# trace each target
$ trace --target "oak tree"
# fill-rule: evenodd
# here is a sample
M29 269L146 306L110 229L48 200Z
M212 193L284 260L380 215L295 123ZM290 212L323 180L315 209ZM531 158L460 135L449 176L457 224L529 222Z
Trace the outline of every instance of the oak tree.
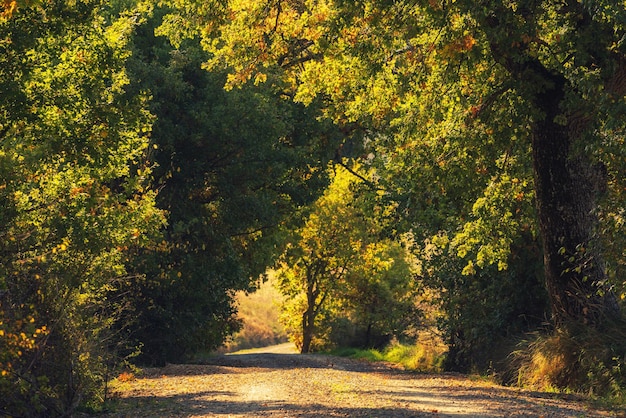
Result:
M203 21L208 9L193 2L177 16L181 18L191 10L198 12L195 19L181 19L204 33L206 47L212 54L210 68L226 65L232 70L229 86L251 79L260 81L277 77L291 82L295 99L307 103L317 97L327 99L329 113L340 123L358 122L373 128L402 128L401 142L391 140L388 154L430 152L438 147L465 160L460 167L441 154L436 164L474 177L482 168L468 165L473 154L479 164L485 159L500 171L528 157L536 210L536 220L542 243L546 284L549 293L554 323L581 322L596 326L619 315L619 307L607 275L598 236L599 201L604 193L619 193L622 175L615 161L622 143L626 61L624 53L624 8L620 2L550 1L383 1L352 2L279 0L265 2L231 1L222 9L213 4L212 19ZM487 187L488 177L472 185L479 190ZM451 182L452 188L459 187L460 179ZM415 149L397 149L404 144Z

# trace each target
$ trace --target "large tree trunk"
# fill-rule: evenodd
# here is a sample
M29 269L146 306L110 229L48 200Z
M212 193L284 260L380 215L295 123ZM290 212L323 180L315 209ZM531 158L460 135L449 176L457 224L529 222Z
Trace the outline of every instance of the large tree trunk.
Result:
M583 136L591 131L595 109L590 108L564 114L566 92L570 86L563 74L550 71L533 55L524 41L512 48L510 40L502 41L502 34L512 32L506 26L521 16L511 17L509 8L503 7L482 18L494 58L518 81L519 90L542 115L537 115L532 127L532 149L537 211L543 247L546 284L551 303L554 323L559 326L572 321L597 326L607 317L618 316L619 308L616 298L609 287L596 237L598 222L596 207L602 189L606 180L599 167L594 167L591 161L579 151Z
M619 308L615 296L608 287L600 250L594 240L597 230L596 204L605 180L600 167L594 165L583 155L575 155L572 146L587 126L575 115L567 115L567 124L558 124L554 118L562 113L561 105L567 83L563 77L548 73L543 67L538 73L545 81L545 91L535 95L534 105L546 115L534 124L532 131L532 144L536 199L540 230L543 244L546 284L551 302L554 321L557 326L573 321L598 326L607 317L618 316Z

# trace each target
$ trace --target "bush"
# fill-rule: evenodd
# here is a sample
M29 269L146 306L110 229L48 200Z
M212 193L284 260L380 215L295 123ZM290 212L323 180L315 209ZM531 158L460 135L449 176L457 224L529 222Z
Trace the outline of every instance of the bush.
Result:
M528 332L534 331L540 327L549 311L548 297L545 288L539 243L529 237L525 237L512 245L508 269L500 272L496 265L486 266L470 275L462 275L458 273L462 266L457 259L443 256L437 260L436 270L439 276L432 278L435 284L438 280L442 290L439 295L440 308L443 314L439 319L439 328L448 347L445 366L446 370L467 373L480 373L491 372L495 367L498 372L507 367L508 357L515 348L515 344Z
M606 329L596 329L580 324L569 324L548 334L534 334L533 338L524 342L519 350L513 353L513 365L517 371L517 385L542 390L570 391L613 399L623 398L626 394L626 329L623 323L613 323Z

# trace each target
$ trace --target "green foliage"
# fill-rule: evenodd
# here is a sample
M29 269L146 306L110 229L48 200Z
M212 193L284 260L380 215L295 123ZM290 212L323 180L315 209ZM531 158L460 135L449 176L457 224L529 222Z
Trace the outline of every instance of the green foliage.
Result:
M368 347L384 345L392 337L402 339L411 337L420 321L419 311L416 307L417 286L413 276L413 270L406 250L400 243L388 240L382 240L368 245L362 250L358 263L347 273L344 287L333 296L338 299L334 315L339 319L347 319L352 326L347 329L345 327L331 331L330 341L334 344L342 345L346 344Z
M528 181L521 181L516 178L511 178L505 174L493 180L487 185L483 197L477 199L473 205L471 215L473 219L465 224L462 231L456 234L450 244L456 250L459 257L464 258L473 253L468 264L462 269L462 274L476 274L476 267L481 269L491 265L496 265L499 271L506 270L508 259L514 239L522 232L526 232L530 238L532 219L524 214L532 212L528 196L532 196Z
M432 300L444 314L437 319L442 336L449 348L445 365L448 369L466 371L507 371L508 355L520 335L533 330L545 323L548 307L548 299L543 284L543 274L539 256L541 252L539 245L530 235L525 235L511 246L507 271L499 271L494 265L476 269L473 274L461 274L461 270L466 267L463 260L454 257L454 250L450 250L448 238L442 236L430 239L422 250L427 261L423 266L427 275L425 279L435 289Z
M413 267L405 247L391 239L382 237L382 227L355 193L355 185L362 181L354 174L360 171L359 167L349 171L339 165L333 168L332 182L324 195L311 206L304 226L298 230L292 244L285 255L280 272L281 289L288 299L284 306L284 318L289 332L304 352L332 345L380 346L385 344L392 337L402 338L417 322L418 312L416 305L417 286L413 278Z
M112 25L105 24L100 3L95 1L68 3L51 1L36 7L21 9L9 19L0 21L3 53L0 62L2 96L6 99L0 106L1 143L0 148L0 266L0 396L3 400L1 413L11 415L70 415L80 404L102 401L110 369L119 361L117 349L124 341L119 331L127 302L116 292L132 279L126 269L130 253L150 242L154 231L162 225L162 214L154 207L154 194L145 191L143 159L151 120L142 96L127 96L125 90L128 81L125 69L127 34L133 30L133 20L126 15L115 19Z
M491 350L538 326L551 312L556 332L528 345L520 371L521 380L551 386L576 386L621 396L623 347L609 339L594 338L620 316L617 294L624 300L625 226L626 17L622 2L499 1L283 2L170 0L158 3L44 0L0 2L0 316L0 414L68 415L81 403L97 404L112 368L143 343L143 362L177 361L216 347L241 324L235 319L234 291L252 289L256 279L282 255L282 291L290 297L284 312L289 331L306 349L345 344L378 346L392 337L409 337L420 324L418 290L440 311L439 326L448 348L447 367L464 370L485 369L508 353ZM319 198L329 178L325 168L332 158L353 172L337 168L330 188ZM406 357L398 346L383 355ZM360 158L360 167L342 157Z
M417 255L427 264L434 288L441 292L448 318L446 333L454 333L451 323L472 321L468 308L460 319L456 313L464 296L484 303L484 326L474 330L488 340L493 325L506 335L510 313L542 316L544 295L536 283L535 267L545 259L545 278L555 323L583 319L592 325L619 314L612 286L623 286L616 273L622 270L624 247L616 228L623 221L623 192L619 178L623 178L621 139L624 129L625 66L623 4L607 2L597 6L588 2L568 3L549 1L512 3L499 1L419 2L299 2L272 6L244 0L229 2L214 10L222 17L208 31L205 46L211 53L209 68L230 68L229 88L251 79L290 83L298 101L324 100L327 112L336 122L356 124L367 130L366 158L378 171L390 207L397 207L395 230L413 231L418 249L446 239L452 250ZM591 249L584 267L569 266L567 254L580 247ZM519 258L519 247L536 246L536 236L541 237L543 257L533 251L525 252L536 259ZM532 296L514 284L525 277L522 259L528 261ZM506 301L512 305L498 304L500 290L521 294ZM517 306L523 300L540 302L525 307L534 312L519 312ZM178 17L192 22L186 9ZM566 253L558 253L565 244Z
M185 360L199 350L211 350L221 345L225 338L241 327L235 317L234 290L252 290L255 282L282 250L284 243L281 228L288 225L296 208L312 200L326 183L326 174L321 168L329 157L329 149L322 147L321 140L332 146L337 136L330 124L316 120L316 112L285 100L280 91L264 86L249 85L239 90L228 92L223 90L225 75L218 72L210 73L200 67L208 57L195 39L184 40L176 49L163 37L155 37L154 30L167 15L165 10L157 9L151 19L139 29L134 41L135 49L130 66L135 91L151 91L151 108L156 117L151 139L150 159L155 164L152 187L158 191L157 206L168 212L168 224L161 244L139 255L136 261L136 271L146 274L146 279L132 289L137 318L134 335L143 344L141 361L158 364Z

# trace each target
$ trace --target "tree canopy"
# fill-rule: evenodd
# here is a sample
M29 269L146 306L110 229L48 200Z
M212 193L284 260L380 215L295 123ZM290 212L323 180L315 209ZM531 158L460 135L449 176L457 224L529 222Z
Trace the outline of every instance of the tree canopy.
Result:
M615 291L622 289L623 245L618 228L623 222L623 145L625 97L624 9L622 2L549 1L399 1L389 2L283 1L257 2L242 0L222 4L188 3L169 17L169 30L178 22L178 35L199 34L211 55L206 68L230 70L227 89L250 81L281 85L298 102L323 101L326 114L346 130L363 132L378 175L387 181L388 199L397 203L399 225L418 234L427 246L440 246L440 256L465 259L460 272L471 280L492 264L502 271L516 258L512 249L520 239L533 240L538 236L544 264L543 280L548 292L552 324L558 327L583 325L599 328L620 318L620 310Z
M279 264L280 290L290 299L283 307L283 316L292 337L304 354L314 349L336 345L358 345L366 347L379 346L393 338L402 337L418 323L416 300L418 286L408 250L398 242L382 234L382 225L367 207L367 195L357 196L358 184L363 182L352 173L363 170L357 166L349 171L341 165L332 166L332 182L321 197L306 209L305 223L293 232L293 236Z
M135 24L126 14L106 24L98 1L70 5L65 2L50 2L43 7L26 8L0 21L3 53L0 62L2 85L0 167L1 178L0 235L0 358L2 413L62 415L76 408L83 396L98 400L101 381L113 363L116 351L113 325L122 315L124 301L110 296L132 278L127 271L128 251L146 245L158 231L163 222L162 212L155 207L155 195L145 189L147 171L145 157L151 123L144 95L126 96L125 87L129 82L125 67L128 36Z
M593 387L598 380L610 388L626 387L622 309L625 292L626 237L623 233L626 207L626 8L618 0L413 0L348 2L341 0L165 0L160 2L80 0L4 0L0 5L0 339L0 413L11 415L71 415L79 406L96 409L106 397L107 381L128 362L152 364L187 360L200 351L214 349L239 326L232 301L235 290L251 291L267 269L281 265L283 291L292 298L284 309L304 349L343 343L371 346L386 338L407 336L423 320L416 308L427 298L440 312L438 328L448 347L447 366L457 370L487 369L512 351L497 359L491 347L510 347L529 331L546 330L547 339L528 344L528 350L548 349L567 360L552 382L556 386Z
M472 194L454 193L453 215L481 205L476 195L504 175L515 180L510 198L523 200L527 192L518 186L533 183L537 225L544 251L546 281L555 322L580 321L599 324L604 316L617 314L617 302L607 283L600 247L596 235L600 195L608 190L620 194L621 167L613 164L623 128L624 93L623 8L620 2L604 2L600 5L577 2L535 1L505 2L495 0L480 2L343 2L307 1L262 3L243 1L228 2L222 10L223 21L201 24L207 50L212 53L208 68L228 67L231 71L228 87L250 80L262 81L271 76L290 83L295 99L307 103L319 96L326 100L328 113L341 123L357 122L391 141L384 159L385 165L407 164L397 155L428 153L436 160L414 166L415 170L445 168L445 175L456 169L477 179L470 182L448 179L435 194L442 196L461 186ZM513 219L505 213L501 239L476 238L485 248L472 263L505 263ZM414 188L427 187L418 175L410 181ZM525 179L510 175L507 171L523 171ZM467 244L459 250L465 255Z
M135 53L129 64L137 92L146 89L152 93L151 109L156 118L151 137L154 149L151 153L155 166L152 187L158 191L157 206L169 214L162 245L140 256L139 271L146 274L146 280L135 291L141 317L137 325L138 340L143 344L142 359L158 363L180 361L200 350L217 348L238 325L234 320L233 291L251 290L256 280L276 258L284 245L281 237L295 210L313 200L327 182L323 166L330 156L320 141L332 143L338 136L331 124L315 121L315 108L307 109L282 99L274 89L251 85L236 91L226 92L222 88L226 78L222 72L210 73L200 68L207 56L193 39L174 49L165 38L155 38L154 28L159 25L165 11L157 10L154 18L138 30L135 40Z

